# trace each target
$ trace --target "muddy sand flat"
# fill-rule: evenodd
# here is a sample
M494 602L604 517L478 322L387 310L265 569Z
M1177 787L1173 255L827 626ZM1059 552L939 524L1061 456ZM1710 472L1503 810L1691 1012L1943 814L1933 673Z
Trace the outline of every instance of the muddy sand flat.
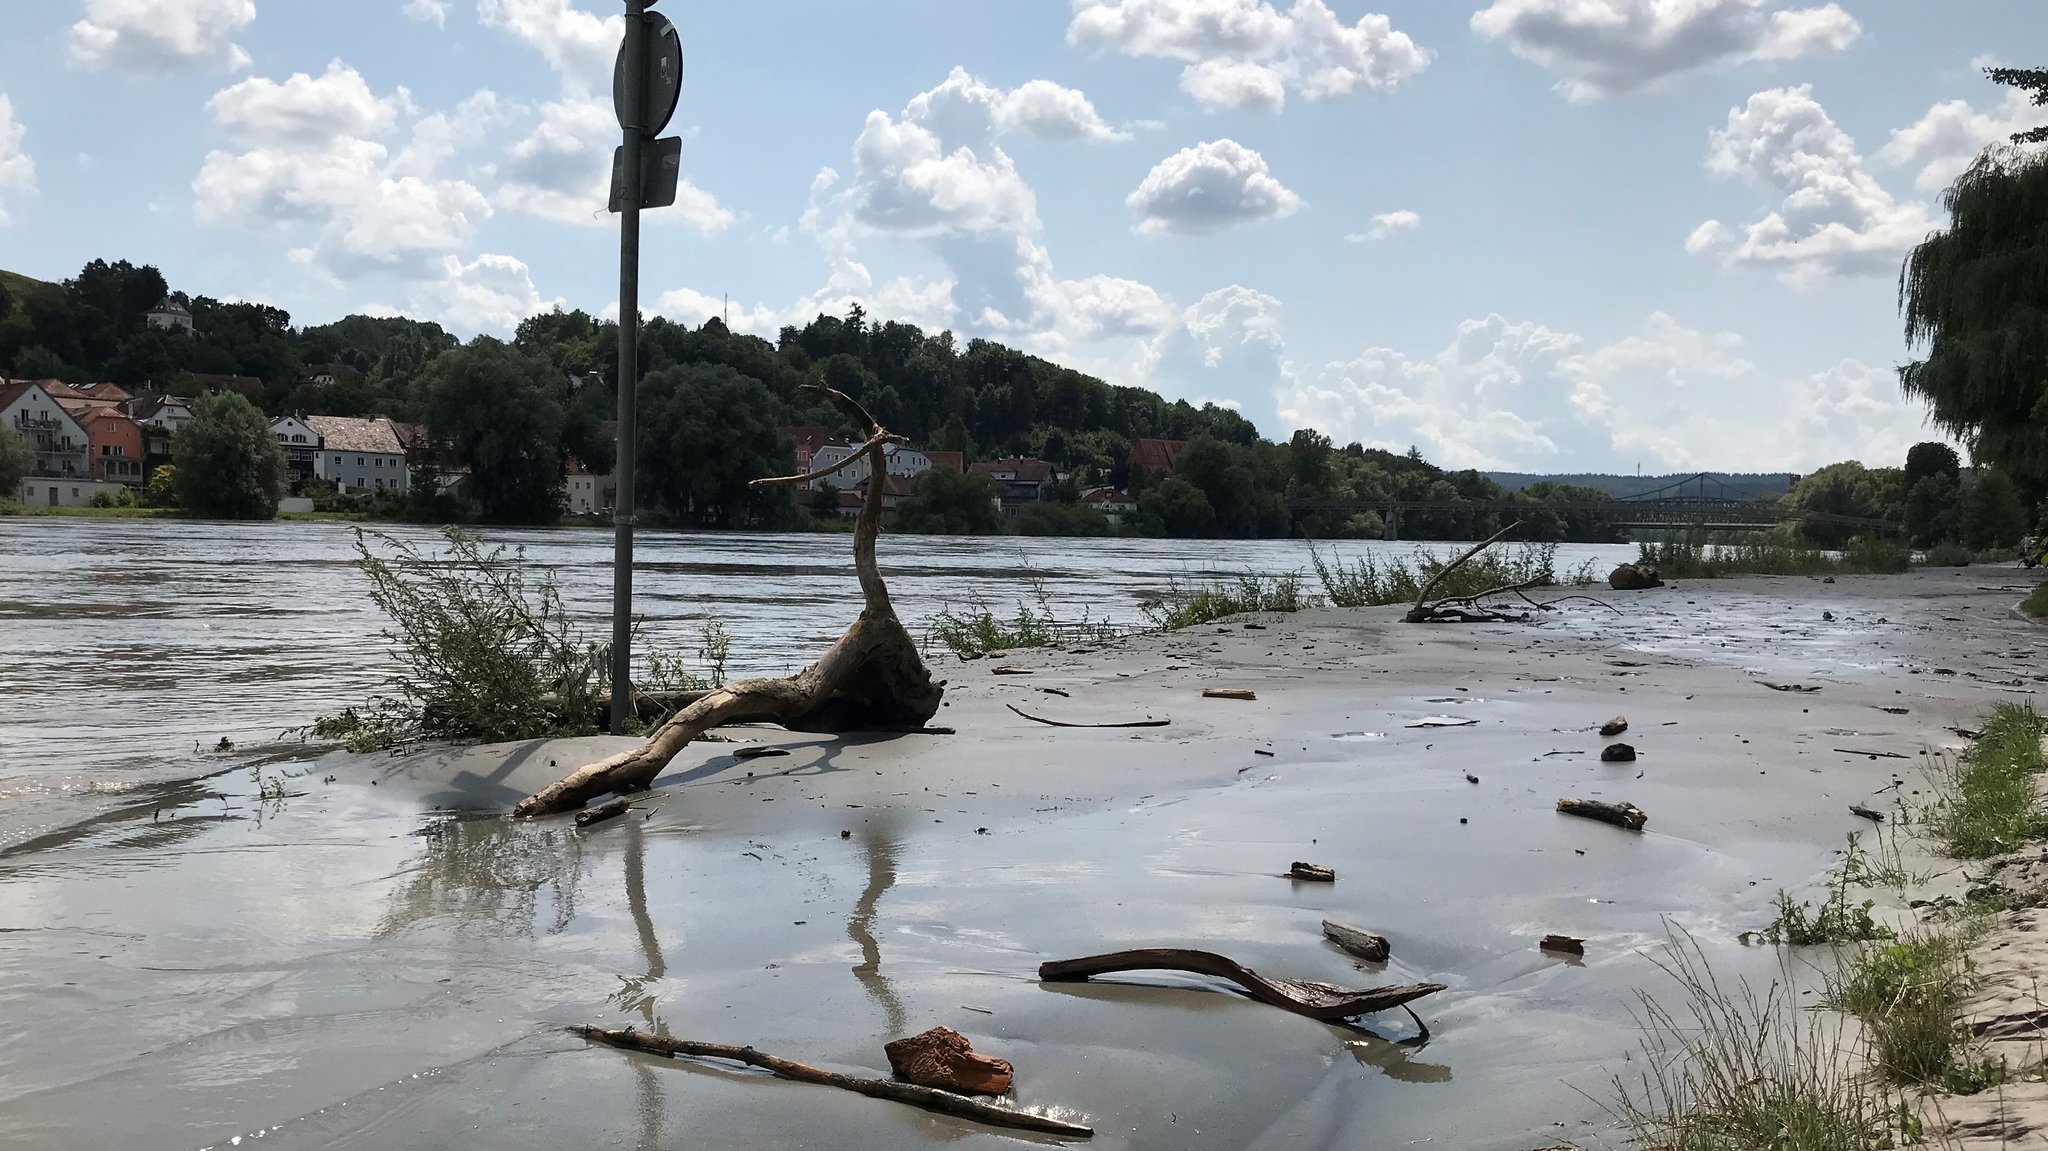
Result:
M2044 684L2043 631L2013 615L2018 573L1979 569L1870 579L1701 581L1610 598L1625 614L1578 602L1529 626L1403 626L1395 609L1259 617L1081 652L1017 652L995 661L938 660L955 736L840 740L747 728L690 748L632 816L592 828L502 819L512 800L618 741L579 740L399 759L332 754L285 768L286 798L265 801L247 769L0 854L0 1143L11 1146L528 1147L896 1148L1049 1142L829 1090L588 1047L561 1026L636 1023L849 1071L886 1074L882 1043L942 1023L1017 1066L1016 1101L1094 1124L1098 1148L1446 1147L1517 1151L1566 1140L1616 1144L1598 1103L1634 1052L1633 989L1664 986L1648 957L1672 920L1694 933L1724 975L1776 976L1778 955L1734 939L1767 921L1777 888L1810 889L1862 821L1847 809L1926 789L1921 765L1996 702L2028 699ZM1218 950L1268 975L1356 986L1440 981L1448 990L1415 1004L1431 1038L1398 1010L1340 1027L1273 1010L1195 976L1131 974L1093 983L1039 984L1041 961L1142 946ZM1561 796L1633 803L1650 815L1641 834L1556 814ZM1388 936L1392 960L1363 965L1322 938L1326 917ZM1634 763L1602 763L1599 724L1625 714ZM1051 728L1007 708L1069 723L1170 719L1157 729ZM1537 950L1550 931L1585 939L1583 959ZM1283 878L1296 859L1334 868L1331 885ZM784 747L787 757L736 759L748 745ZM1254 691L1254 701L1203 697L1216 687Z

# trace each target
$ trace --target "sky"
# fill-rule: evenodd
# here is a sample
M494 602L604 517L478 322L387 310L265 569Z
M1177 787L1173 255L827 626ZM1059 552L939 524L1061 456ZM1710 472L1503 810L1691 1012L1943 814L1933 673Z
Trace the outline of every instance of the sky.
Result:
M1937 437L1895 383L1906 348L1895 301L1900 260L1944 219L1939 193L1983 147L2048 116L1980 75L2013 45L2048 45L2048 6L2033 0L878 0L661 1L687 58L682 103L667 132L684 140L677 205L647 214L641 309L697 325L714 314L761 335L847 308L1009 344L1120 383L1238 408L1274 439L1304 427L1454 466L1541 472L1809 469L1841 458L1896 466L1912 442ZM304 326L359 312L432 318L461 335L508 335L523 317L558 306L618 315L617 221L604 211L617 128L609 93L624 4L579 0L17 0L0 5L0 267L54 281L96 257L156 264L179 291L280 305Z

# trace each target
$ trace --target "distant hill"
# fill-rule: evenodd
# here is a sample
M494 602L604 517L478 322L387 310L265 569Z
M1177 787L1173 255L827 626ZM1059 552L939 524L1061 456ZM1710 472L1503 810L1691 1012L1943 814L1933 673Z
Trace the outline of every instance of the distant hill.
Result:
M1684 473L1646 476L1595 474L1568 474L1546 475L1506 472L1487 472L1486 476L1510 490L1520 490L1541 481L1599 489L1615 497L1631 496L1653 491L1691 479L1700 473ZM1784 494L1789 488L1794 477L1793 473L1729 473L1709 472L1707 490L1714 495L1717 482L1729 493L1761 497L1773 497ZM1696 493L1699 487L1695 483L1688 486Z

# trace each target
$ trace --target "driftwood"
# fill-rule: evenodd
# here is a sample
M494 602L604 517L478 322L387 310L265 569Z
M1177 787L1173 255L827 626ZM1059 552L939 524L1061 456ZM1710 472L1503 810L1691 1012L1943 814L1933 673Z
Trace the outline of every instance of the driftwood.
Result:
M1237 983L1256 1001L1322 1021L1333 1022L1400 1006L1445 989L1443 984L1420 984L1359 990L1348 989L1318 982L1267 978L1221 955L1204 951L1172 948L1130 950L1041 964L1040 979L1051 982L1083 981L1097 975L1124 971L1173 970L1213 976Z
M1433 602L1430 598L1441 582L1500 539L1521 526L1519 520L1496 532L1486 540L1475 545L1443 567L1422 588L1413 607L1404 616L1404 622L1414 623L1433 622L1505 622L1520 618L1476 607L1478 601L1494 595L1515 592L1542 585L1542 581L1530 581L1489 590L1476 595L1453 597ZM1457 608L1451 605L1471 605Z
M1590 799L1563 798L1556 801L1557 812L1606 822L1633 831L1641 831L1647 821L1647 815L1640 809L1629 803L1614 804Z
M633 1029L611 1030L590 1026L571 1026L568 1031L594 1042L669 1058L688 1057L728 1060L763 1069L780 1078L840 1088L872 1097L888 1099L942 1113L989 1124L1078 1138L1092 1137L1092 1128L988 1103L946 1091L899 1082L846 1075L771 1056L751 1048L674 1039L637 1032Z
M1307 862L1295 861L1291 865L1287 876L1292 879L1311 882L1332 883L1336 878L1334 870L1328 867Z
M1360 958L1373 962L1385 962L1390 956L1390 943L1385 937L1329 920L1324 920L1321 925L1326 938L1344 950Z
M1162 727L1170 725L1170 719L1150 719L1135 721L1100 723L1078 723L1058 721L1027 713L1013 705L1005 704L1010 710L1021 717L1031 721L1055 727L1084 729L1091 728L1109 729Z
M953 1029L941 1026L916 1035L888 1042L884 1049L893 1070L900 1077L916 1085L965 1094L1003 1095L1009 1091L1013 1079L1014 1067L1006 1060L975 1052L968 1039Z
M1544 935L1539 942L1539 950L1579 956L1583 956L1585 952L1584 940L1556 933Z
M586 766L517 803L514 816L529 817L575 810L601 794L644 791L684 747L713 728L741 722L772 722L794 731L827 733L916 730L936 715L944 692L920 659L916 642L897 619L876 559L875 546L881 528L882 500L864 500L855 524L852 552L865 607L858 618L817 661L792 677L743 680L714 690L670 717L642 746ZM886 447L908 441L882 427L853 399L828 387L817 386L866 432L866 443L848 459L807 475L754 480L756 486L795 484L825 478L864 458L872 476L886 473Z

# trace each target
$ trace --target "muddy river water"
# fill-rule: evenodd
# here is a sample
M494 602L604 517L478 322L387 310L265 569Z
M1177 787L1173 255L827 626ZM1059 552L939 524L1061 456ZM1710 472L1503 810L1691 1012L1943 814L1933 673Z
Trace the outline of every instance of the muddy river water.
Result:
M1432 628L1397 623L1397 612L1320 610L1012 658L1028 677L941 657L955 737L837 739L749 729L730 733L790 754L740 761L729 743L689 747L638 813L595 829L503 819L511 799L619 743L597 739L396 758L250 746L374 687L382 657L342 531L322 527L0 522L0 647L11 705L0 716L0 783L13 829L0 846L0 1146L887 1148L1047 1143L836 1091L589 1047L562 1026L630 1023L872 1075L886 1040L944 1023L1018 1066L1015 1103L1093 1124L1099 1148L1533 1148L1620 1145L1601 1103L1636 1066L1635 989L1664 990L1652 958L1683 927L1727 978L1801 978L1802 958L1738 943L1783 886L1808 895L1858 821L1848 803L1886 804L1924 788L1922 766L1991 703L2029 699L2043 681L2042 631L2012 616L2020 574L1997 569L1864 579L1723 581L1561 606L1523 625ZM650 630L681 630L709 610L731 628L742 673L798 665L857 610L841 537L650 537L643 551ZM973 597L1014 602L1028 569L1060 608L1134 619L1140 598L1199 571L1302 568L1301 546L891 540L883 559L906 615ZM1272 1010L1195 977L1131 975L1082 985L1039 983L1041 961L1144 945L1220 950L1268 974L1358 986L1433 981L1447 990L1400 1012L1335 1027ZM596 534L507 535L561 571L573 604L602 604L605 548ZM1556 815L1562 795L1633 801L1652 815L1643 834ZM1321 940L1325 917L1387 934L1392 960L1362 966ZM1639 760L1603 765L1591 726L1625 713ZM1162 729L1057 729L1023 720L1010 707L1074 722L1168 718ZM1583 960L1534 947L1549 930L1587 939ZM1335 885L1282 879L1297 858L1335 868ZM1203 699L1209 685L1254 689L1254 701Z

